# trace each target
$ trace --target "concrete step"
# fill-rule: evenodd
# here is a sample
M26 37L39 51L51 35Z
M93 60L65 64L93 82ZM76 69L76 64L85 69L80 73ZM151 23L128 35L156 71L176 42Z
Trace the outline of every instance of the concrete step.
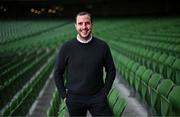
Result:
M40 93L38 97L32 106L28 114L26 115L29 117L46 117L47 115L47 111L50 104L51 99L54 91L55 89L55 84L51 74L47 81L46 82L46 83Z
M122 77L117 73L116 78L114 82L114 86L118 89L122 97L126 100L127 104L127 105L123 113L122 112L122 116L126 117L129 116L147 117L148 115L148 109L147 111L146 107L143 102L139 102L141 101L136 97L134 92L131 89L131 87L129 87L126 81L124 81Z

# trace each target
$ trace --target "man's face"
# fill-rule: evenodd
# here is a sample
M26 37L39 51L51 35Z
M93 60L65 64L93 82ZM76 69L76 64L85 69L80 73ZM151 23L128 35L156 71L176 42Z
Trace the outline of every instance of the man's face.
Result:
M80 37L86 40L89 38L91 33L92 27L91 19L89 15L81 15L83 16L78 16L76 17L76 21L75 26L76 30Z

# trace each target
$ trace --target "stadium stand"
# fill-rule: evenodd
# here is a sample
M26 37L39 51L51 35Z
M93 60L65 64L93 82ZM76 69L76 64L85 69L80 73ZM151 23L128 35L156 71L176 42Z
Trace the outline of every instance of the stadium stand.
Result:
M174 42L178 42L173 39L171 40L172 42L161 41L166 40L166 36L169 37L169 36L176 37L177 41L178 34L174 34L170 35L172 33L167 34L163 33L155 32L156 28L162 28L166 25L167 27L172 25L168 24L164 24L165 22L161 23L161 25L157 26L157 23L152 23L155 21L152 21L150 27L147 22L148 29L143 31L144 26L142 24L137 24L133 25L122 26L115 21L110 27L106 27L108 31L104 34L97 33L100 37L106 39L111 46L113 54L114 59L116 62L116 68L124 78L128 82L130 86L134 88L135 92L139 94L142 99L146 101L144 102L151 107L156 111L156 115L161 115L166 116L173 115L169 113L168 105L164 106L167 102L172 104L168 97L173 88L174 87L179 85L178 76L178 70L179 64L178 59L178 52L175 52L173 47L178 46L179 43L172 43ZM111 30L112 26L117 27ZM161 40L157 39L160 35ZM175 115L179 115L177 111ZM175 32L179 29L174 29ZM154 37L152 42L151 37ZM102 28L103 32L106 30ZM136 30L131 31L135 28ZM156 40L154 39L156 35ZM176 64L176 67L173 65ZM107 39L110 38L110 40Z
M139 96L142 103L146 105L151 111L152 109L155 116L180 116L179 112L180 108L179 94L180 90L179 86L180 82L179 75L180 77L180 51L179 47L180 42L179 37L180 37L179 28L179 17L173 17L171 18L134 18L96 19L94 23L95 27L93 31L94 35L106 41L110 46L117 72L119 73L133 91L135 93L134 97ZM63 42L75 36L73 25L70 20L61 20L59 21L50 20L46 21L7 21L0 22L0 94L0 116L24 116L28 113L53 70L55 59L58 49ZM126 100L122 97L121 93L113 86L108 96L108 100L112 111L113 111L114 116L123 116L124 109L126 108L127 104ZM54 89L50 104L47 110L47 116L67 116L67 110L65 105L56 89Z

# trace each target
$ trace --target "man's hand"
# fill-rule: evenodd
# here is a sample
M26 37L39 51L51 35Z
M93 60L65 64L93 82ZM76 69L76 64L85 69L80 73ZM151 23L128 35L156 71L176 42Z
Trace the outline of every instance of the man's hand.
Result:
M63 99L64 103L66 103L66 98Z

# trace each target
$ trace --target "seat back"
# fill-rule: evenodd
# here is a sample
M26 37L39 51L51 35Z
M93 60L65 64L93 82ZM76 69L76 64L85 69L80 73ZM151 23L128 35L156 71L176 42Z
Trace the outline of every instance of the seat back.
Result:
M159 84L157 89L159 94L158 93L159 97L158 95L158 101L157 99L158 103L156 106L156 109L158 114L162 115L162 111L164 111L165 107L161 106L164 105L161 103L166 101L167 102L166 100L168 96L174 85L173 81L169 79L163 79L160 84Z
M173 65L173 67L175 71L174 75L173 76L173 81L178 85L180 85L180 59L178 59L180 58L176 59Z
M168 98L170 101L170 102L172 105L171 113L168 115L179 116L180 116L180 98L179 100L180 94L180 86L175 86L169 94Z
M148 92L150 96L150 104L152 108L155 108L155 106L157 102L158 93L157 90L158 85L162 79L163 79L161 74L155 73L153 73L150 80L149 79L148 86Z

